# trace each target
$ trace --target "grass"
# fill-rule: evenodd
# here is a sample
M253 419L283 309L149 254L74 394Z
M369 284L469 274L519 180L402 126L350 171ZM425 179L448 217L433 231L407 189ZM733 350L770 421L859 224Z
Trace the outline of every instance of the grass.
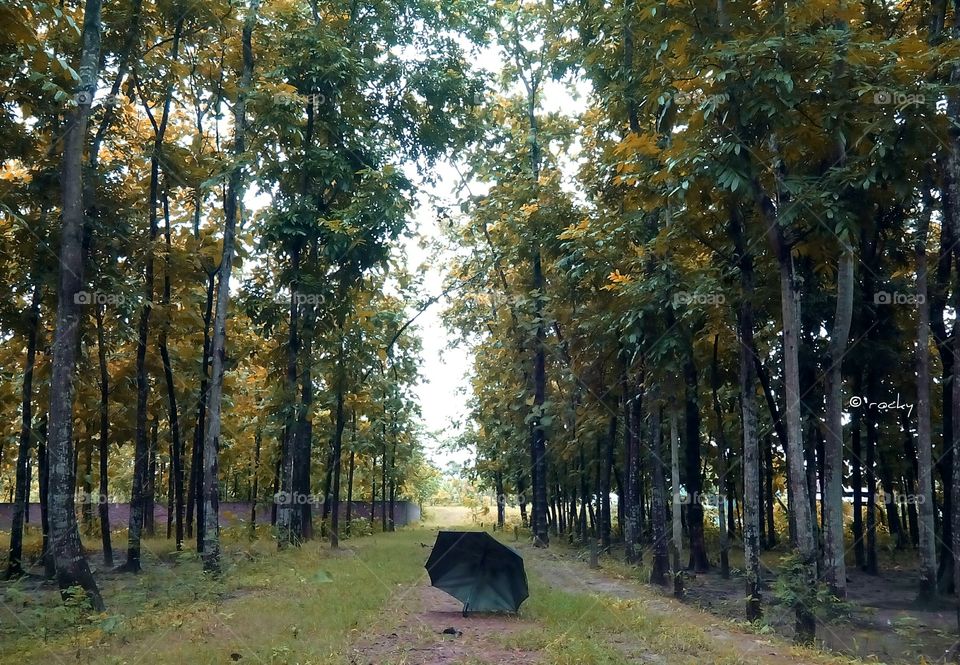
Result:
M30 579L0 585L0 663L61 662L118 664L147 663L221 663L235 660L246 663L347 665L350 645L368 630L388 635L407 588L422 576L426 550L419 545L433 540L426 528L408 528L392 533L346 540L338 553L317 542L279 553L266 531L252 543L243 530L224 530L225 575L217 581L204 574L194 552L174 553L170 542L159 538L145 541L145 569L143 575L100 574L100 582L109 612L96 615L75 604L63 605L53 586ZM491 636L506 647L536 654L548 665L622 665L648 654L650 662L736 664L748 662L739 646L745 638L735 627L690 607L672 603L642 583L632 584L637 596L625 600L570 589L552 576L551 563L532 557L527 564L531 593L520 614L534 626ZM432 507L425 511L429 526L451 528L471 522L471 513L463 509ZM781 643L777 650L809 663L849 662ZM603 556L604 576L636 581L637 570ZM510 530L497 535L510 545L515 537ZM709 626L714 623L729 639L718 639ZM563 546L553 548L574 557L574 549ZM40 546L31 539L27 550Z
M642 661L697 665L707 662L717 665L738 665L757 662L756 655L744 655L744 644L754 638L733 623L663 597L660 592L638 581L638 569L604 555L602 576L623 581L632 591L630 599L619 599L612 596L572 591L559 588L562 584L550 583L528 565L530 597L521 610L523 617L536 623L536 628L523 630L500 639L505 646L542 653L546 662L552 665L622 665ZM847 657L830 655L813 648L798 647L781 640L771 640L778 652L804 663L830 665L861 662ZM574 559L577 550L556 540L550 548ZM505 536L501 539L509 544L513 537ZM717 639L717 633L725 635L725 639Z
M346 661L345 648L380 612L401 587L423 575L423 549L418 544L426 538L425 530L413 528L346 541L340 553L316 542L280 554L266 537L252 543L240 534L224 533L225 575L218 581L203 574L195 553L166 554L171 548L168 541L158 539L145 542L145 550L162 554L149 556L141 576L110 574L101 576L101 587L109 610L103 614L90 613L77 606L64 606L51 586L38 587L34 579L0 585L4 606L0 610L0 663L59 661L86 663L214 663L231 662L329 664Z

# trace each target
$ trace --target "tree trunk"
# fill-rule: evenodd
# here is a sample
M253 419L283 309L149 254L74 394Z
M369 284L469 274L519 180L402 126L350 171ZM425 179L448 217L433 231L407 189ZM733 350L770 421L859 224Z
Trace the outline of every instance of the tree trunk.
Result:
M83 445L84 453L84 474L82 480L83 493L82 504L82 521L85 535L91 535L93 528L92 499L92 462L93 444L92 439L88 439Z
M202 510L203 502L198 498L202 495L203 475L202 451L204 434L206 427L206 411L208 399L209 370L210 362L210 327L212 323L216 271L208 274L205 308L203 317L204 325L201 376L197 406L196 425L194 429L193 444L191 456L190 480L188 489L186 513L186 537L193 537L194 514L197 522L196 545L198 552L202 552L203 532L203 515Z
M544 319L544 282L540 241L536 239L532 248L532 286L534 293L534 315L537 326L536 331L533 378L534 390L534 401L533 408L536 415L532 420L531 435L531 472L533 484L533 521L532 525L534 544L539 547L547 547L549 543L547 524L547 470L546 433L540 422L545 401L546 381L545 358L546 333ZM539 199L540 153L536 108L537 88L535 84L527 86L527 110L530 129L531 179L536 199Z
M345 531L350 536L352 519L352 510L354 482L355 462L355 451L351 450L349 454L346 510L345 521Z
M258 425L254 436L255 442L255 450L254 463L251 475L251 489L250 493L251 509L250 528L252 537L256 537L257 502L259 498L259 471L262 441L262 428Z
M375 524L376 488L377 475L376 472L376 456L375 452L371 454L371 483L370 506L370 526L372 532Z
M498 468L495 472L495 483L497 514L497 520L496 525L499 530L503 532L505 525L505 500L503 475L503 471Z
M934 522L933 471L933 460L931 430L930 369L929 337L930 333L930 305L928 296L927 238L933 203L929 186L924 186L924 208L919 217L915 246L917 322L917 336L915 353L917 389L916 405L917 417L917 454L910 459L917 459L917 477L919 549L920 560L919 565L918 598L921 602L928 602L937 595L936 531Z
M218 457L221 426L221 404L226 355L226 323L230 294L230 280L235 248L235 233L238 214L237 207L243 196L242 167L237 162L229 173L224 209L224 228L222 258L220 263L217 299L211 354L213 363L209 397L209 415L204 439L203 458L204 490L203 494L204 538L202 555L204 570L216 574L220 573ZM252 0L242 30L242 72L237 101L234 107L234 158L238 161L245 151L246 111L246 97L251 87L253 68L252 33L257 17L260 1Z
M339 333L336 368L336 387L333 440L332 445L332 482L330 518L330 539L331 547L335 549L339 547L339 520L342 444L345 421L344 407L346 386L346 379L344 325L345 319L342 314L339 318L337 329ZM386 485L384 481L382 492L386 493ZM386 455L383 466L386 472Z
M312 365L313 341L316 316L315 305L309 305L305 310L302 340L303 367L302 372L301 401L294 452L295 462L294 483L295 491L303 497L309 497L311 493L311 480L310 471L312 452L312 411L314 399ZM300 520L300 536L304 541L313 537L312 506L308 499L299 503ZM316 242L311 252L311 260L316 261Z
M680 441L677 412L671 408L670 415L671 459L672 521L672 544L673 557L675 564L682 559L682 539L683 535L682 516L682 501L680 491L680 470L679 453ZM679 570L674 569L674 575L679 574Z
M21 576L24 571L22 564L22 550L24 523L24 517L29 499L29 489L27 481L32 434L32 408L33 392L32 388L38 336L40 307L42 290L41 281L38 276L34 276L34 284L27 324L27 352L22 383L21 424L16 465L15 488L15 497L12 516L9 553L5 580Z
M761 503L762 489L759 485L761 462L757 428L755 347L753 338L754 320L753 300L754 292L754 263L745 238L742 218L739 209L732 206L730 213L730 231L735 243L740 282L740 302L737 319L737 332L739 347L739 387L742 416L743 458L743 497L744 509L743 539L745 568L746 616L748 621L757 621L762 617L760 555L762 535L761 530ZM771 443L768 433L766 449L768 457L768 484L772 495L772 478ZM773 533L772 496L768 502L770 508L769 525ZM719 402L715 396L715 408L719 422ZM716 365L716 340L713 359ZM775 404L770 403L770 408L775 410Z
M873 575L878 574L876 531L876 518L877 514L876 501L877 491L876 468L876 452L878 441L878 413L876 408L867 408L866 413L866 450L865 461L867 480L866 531L866 573ZM878 399L878 377L872 366L867 366L867 398L868 404L876 403Z
M51 545L51 538L49 512L49 459L47 441L47 429L48 425L47 416L42 416L39 426L38 447L39 486L42 538L42 551L41 558L44 569L44 575L46 579L53 579L56 574L54 556Z
M666 587L669 583L667 575L669 569L668 537L666 526L666 489L661 428L662 415L657 393L652 389L649 397L650 445L649 450L652 487L651 509L652 557L650 583ZM674 428L671 426L671 437Z
M689 346L683 368L685 384L685 432L686 436L684 461L685 483L688 499L687 504L687 521L691 548L688 567L699 573L707 572L710 566L706 550L704 526L704 515L702 499L701 464L700 418L697 392L698 372L694 363L692 346Z
M76 363L79 317L78 296L83 284L84 259L82 237L84 220L82 158L87 132L87 124L99 69L101 25L100 14L101 0L86 0L82 32L82 49L78 71L81 77L77 87L77 108L70 115L64 140L61 186L63 200L57 318L54 331L53 354L50 381L49 492L50 536L58 583L62 595L66 598L71 587L79 585L84 589L93 608L103 612L104 604L83 552L75 513L74 494L74 479L70 465L72 460L73 380Z
M764 477L766 488L766 500L765 504L767 512L767 529L766 540L767 548L771 549L777 546L777 539L775 523L775 505L773 485L774 485L773 450L773 444L771 435L767 434L765 438L764 450L766 471Z
M835 596L841 599L846 598L846 579L844 534L843 487L844 467L843 463L842 384L842 360L846 350L852 321L854 288L854 267L855 259L852 247L843 242L837 276L837 296L833 330L830 336L827 380L827 418L825 423L823 516L824 520L824 561L826 582Z
M813 523L804 468L804 448L801 435L802 429L799 352L800 316L800 295L791 248L786 244L773 202L763 196L761 203L764 219L779 266L783 332L784 379L785 396L785 421L788 445L787 453L788 481L791 492L790 509L794 516L796 528L794 539L804 571L804 584L812 589L816 581L817 545L814 539ZM796 641L811 642L815 634L815 619L810 609L800 602L796 606Z
M174 508L175 539L177 552L181 550L184 536L184 509L182 452L183 444L180 432L176 392L172 367L167 341L170 314L169 309L171 294L171 269L172 245L168 197L165 190L163 198L164 208L164 235L166 252L164 266L164 282L161 302L166 313L160 327L158 342L163 367L168 406L168 427L170 434L170 442L172 493L174 499L171 503Z
M612 524L611 511L611 475L613 448L616 436L617 424L617 415L611 415L609 419L608 430L606 437L602 439L603 446L602 458L598 460L600 471L599 482L600 538L602 548L606 551L610 549Z
M298 332L299 310L298 294L301 251L299 240L290 250L292 279L290 285L290 306L288 339L286 349L286 378L285 395L287 414L282 451L280 502L278 508L278 547L282 548L291 544L299 546L301 530L299 497L296 496L297 488L294 478L296 463L296 443L300 417L300 407L297 393L298 375L299 336Z
M862 570L866 570L866 558L864 542L863 517L863 500L862 491L863 485L862 458L863 452L861 434L861 409L852 409L850 431L851 429L851 481L853 494L852 499L852 532L854 541L855 565ZM861 376L859 368L852 376L851 392L855 395L859 395L861 388Z
M109 376L106 358L106 351L104 325L105 305L98 305L96 314L97 322L98 359L100 379L99 429L99 492L98 507L103 554L106 566L111 568L114 564L111 538L108 496L109 484L108 468L109 446Z
M625 557L628 564L639 564L642 558L641 549L636 546L641 543L641 531L642 525L640 501L640 449L639 432L635 429L636 411L642 407L638 396L636 400L631 399L632 390L627 374L627 364L624 358L621 377L624 432L625 471L624 524Z
M147 482L144 489L144 530L149 537L156 536L155 521L156 473L156 459L158 439L158 421L154 418L151 423L149 443L148 463Z
M524 528L528 527L529 523L527 511L527 503L525 477L522 471L518 472L516 481L517 485L518 500L521 517L521 524Z
M712 400L715 419L716 439L718 446L717 488L718 492L717 498L720 546L721 576L725 579L729 578L729 544L730 530L726 520L727 508L723 490L727 480L727 442L723 424L722 411L719 396L720 381L718 363L719 335L714 335L714 339L711 375ZM744 473L754 473L744 465ZM754 386L750 385L743 386L746 391ZM748 399L752 400L752 395Z

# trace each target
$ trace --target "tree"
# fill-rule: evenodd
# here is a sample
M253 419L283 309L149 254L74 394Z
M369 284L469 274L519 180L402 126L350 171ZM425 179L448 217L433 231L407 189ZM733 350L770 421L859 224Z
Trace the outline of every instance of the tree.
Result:
M100 0L85 0L78 82L74 100L76 106L69 119L64 139L62 177L63 203L57 314L54 334L51 376L48 447L50 524L52 548L58 584L62 594L67 595L71 587L78 585L83 588L95 609L103 610L104 604L83 552L74 507L73 444L72 429L73 387L79 318L77 295L81 291L84 259L82 236L84 222L82 156L87 137L87 124L94 95L99 67L101 33Z

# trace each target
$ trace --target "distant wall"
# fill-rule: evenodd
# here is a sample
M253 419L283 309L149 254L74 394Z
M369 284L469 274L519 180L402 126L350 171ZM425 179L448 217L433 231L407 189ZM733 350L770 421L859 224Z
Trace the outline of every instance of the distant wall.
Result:
M220 502L220 524L229 525L249 521L252 507L251 502ZM401 526L420 521L420 508L416 503L407 501L395 501L395 524ZM129 520L129 503L110 503L110 520L113 527L122 528L126 526ZM12 522L13 504L0 502L0 530L9 530ZM370 518L370 502L356 502L352 503L351 518ZM154 507L155 522L158 529L167 522L167 506L158 502ZM266 523L270 521L271 503L257 504L257 523ZM28 513L29 525L40 526L40 503L30 503ZM389 512L389 504L377 501L374 506L375 518L379 520L385 508ZM341 517L346 518L346 502L342 502L340 508ZM315 518L319 516L323 507L316 505L313 513ZM97 518L97 509L94 505L93 515Z

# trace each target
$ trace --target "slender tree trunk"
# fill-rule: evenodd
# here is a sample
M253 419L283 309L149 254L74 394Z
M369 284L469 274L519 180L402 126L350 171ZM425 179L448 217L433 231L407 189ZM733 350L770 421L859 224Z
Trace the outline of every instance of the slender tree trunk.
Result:
M385 429L382 448L381 463L381 531L387 533L387 507L386 505L388 493L387 477L388 461Z
M837 276L837 297L833 331L830 336L827 381L827 413L824 448L824 561L826 582L835 596L842 599L846 597L846 580L844 532L843 489L844 467L843 463L842 384L842 360L846 350L852 321L854 286L854 267L855 259L852 247L843 243Z
M600 538L602 549L609 550L611 543L611 534L612 524L610 495L611 491L611 479L612 455L617 429L617 415L611 415L609 419L607 436L603 440L603 458L598 461L600 468L599 499Z
M331 529L330 538L331 547L335 549L339 547L339 523L340 495L342 444L345 421L344 405L345 401L346 379L344 326L345 320L344 315L339 315L337 328L339 335L336 368L336 387L333 440L332 445L333 476L332 497L330 520ZM385 476L382 492L386 492ZM383 466L386 472L386 455Z
M372 532L375 524L376 490L377 479L376 456L375 451L371 455L371 483L370 506L370 526Z
M497 521L496 525L499 530L503 532L505 525L505 498L504 491L503 471L498 468L495 472L495 483L497 514Z
M866 450L865 461L867 480L866 529L866 573L873 575L878 575L876 528L877 509L876 504L877 490L876 467L876 451L878 443L878 414L876 408L867 408L866 413ZM868 365L867 370L867 394L868 404L878 402L878 384L876 372Z
M918 597L921 602L928 602L937 595L936 531L934 522L933 469L931 427L930 382L930 305L928 301L927 237L932 210L932 199L929 186L924 187L924 205L918 221L917 237L915 245L917 320L917 336L915 357L917 382L917 453L915 457L917 464L918 521L920 558L918 588Z
M522 471L518 471L516 480L519 508L521 516L521 524L525 529L529 524L527 509L527 503L528 505L526 494L527 489L525 483L525 477Z
M32 410L34 365L36 356L42 288L40 279L36 275L28 317L27 352L23 375L21 409L21 421L15 479L15 498L12 517L8 562L5 579L10 579L21 576L24 572L22 564L22 550L24 523L24 517L29 499L29 488L27 481L32 435Z
M697 392L698 374L693 357L693 350L691 345L684 366L685 392L685 486L689 499L687 503L687 518L691 548L690 554L689 567L699 573L707 572L710 568L706 550L702 501L700 419Z
M49 458L47 440L48 421L46 414L40 419L38 442L39 490L42 538L42 550L41 559L44 569L44 575L46 579L53 579L56 575L54 556L52 549L49 513Z
M351 450L349 455L346 509L345 522L345 528L347 535L350 535L352 519L352 507L354 491L355 455L355 450Z
M727 524L726 515L727 506L723 491L727 478L727 442L723 424L722 411L719 396L720 381L718 364L719 335L715 335L714 340L711 373L711 381L713 408L715 417L716 438L719 448L718 455L717 484L718 495L717 500L720 543L721 576L725 579L729 578L729 542L730 530ZM744 473L752 472L744 466ZM745 386L748 390L753 386Z
M168 406L168 426L170 434L170 442L172 493L174 499L171 503L174 515L176 550L181 551L184 535L184 509L182 452L183 444L180 432L176 392L172 367L167 341L170 314L169 309L171 294L171 273L172 245L168 197L165 190L163 198L164 210L164 235L166 252L164 263L164 278L161 304L164 309L165 315L160 327L158 342L163 367Z
M661 428L662 413L655 387L649 397L650 446L649 450L652 486L651 509L652 557L650 583L666 587L669 583L667 575L669 570L668 535L666 525L667 506L665 474Z
M299 336L298 332L299 308L298 294L301 253L301 244L295 244L290 251L292 271L290 302L289 331L286 353L286 385L285 389L287 416L282 452L280 503L278 507L278 547L282 548L291 544L300 546L300 515L297 488L294 479L296 463L296 444L298 428L300 420L300 407L297 394L298 374Z
M64 597L71 587L79 585L84 589L94 609L102 612L104 604L83 552L75 513L74 494L74 479L70 466L72 460L73 380L76 363L79 317L77 297L83 285L84 256L82 239L84 219L82 157L87 135L87 124L99 70L101 25L100 14L101 0L86 0L82 32L82 50L78 69L80 80L77 86L77 107L70 115L64 140L61 186L63 200L57 318L54 331L53 354L50 382L49 496L50 534L58 584Z
M255 451L254 462L251 474L251 489L250 493L251 509L250 528L252 537L256 537L257 502L259 499L259 471L262 441L262 429L258 424L255 434Z
M678 417L676 411L671 409L669 416L670 422L671 454L671 480L672 502L672 546L674 562L676 565L682 558L682 539L683 535L682 516L682 501L680 491L680 470L679 453L680 441L679 430L677 421ZM674 569L674 575L679 574L679 570Z
M953 252L940 251L937 267L936 287L931 291L931 327L941 366L941 405L942 427L942 453L934 463L943 490L941 511L937 582L939 594L953 594L953 570L952 525L953 504L951 487L954 452L953 445L953 404L952 390L945 388L951 385L954 371L954 357L951 341L947 334L944 318L946 299L951 270ZM951 247L954 241L950 224L941 224L940 248ZM949 194L944 199L944 210L952 210ZM944 216L949 219L949 213L945 212Z
M238 162L229 173L224 210L224 228L222 258L220 263L218 289L211 353L213 363L209 399L209 414L203 449L204 493L204 539L202 556L204 569L215 574L220 574L218 455L221 426L221 404L226 355L226 323L230 294L230 280L235 248L235 235L239 204L243 195L243 181L242 168ZM234 157L237 161L245 153L246 113L246 97L251 87L254 62L252 46L252 32L257 19L259 0L251 0L242 31L242 71L238 97L234 109Z
M743 543L744 547L746 615L748 621L758 621L762 616L760 555L762 534L760 525L762 510L760 504L762 489L759 485L761 462L757 428L755 344L753 339L754 319L753 301L754 291L754 262L746 241L741 213L733 204L730 210L730 232L734 240L740 279L740 303L737 319L737 334L739 346L739 388L742 419L743 453L743 500L744 506ZM768 457L768 481L772 495L772 480L771 441L768 433L766 449ZM771 534L773 526L771 495L769 502ZM715 409L719 420L719 404L715 397ZM714 361L716 364L716 342Z
M83 445L84 453L84 474L82 480L83 493L82 510L82 521L85 535L91 535L93 528L92 499L92 463L93 443L92 439L88 439Z
M532 246L532 287L534 291L534 315L537 325L535 343L533 380L534 390L534 410L537 415L532 419L531 436L531 471L533 483L533 521L532 525L534 544L539 547L547 547L549 543L547 524L547 470L546 433L540 422L545 399L546 383L545 356L546 327L544 321L544 304L543 299L545 286L540 243L537 238ZM527 110L530 129L531 163L531 179L537 201L539 197L540 151L536 110L537 86L532 81L527 86Z
M771 435L767 434L765 438L764 452L765 458L765 467L766 471L764 475L766 496L767 524L766 544L768 549L772 549L777 546L777 539L775 521L774 476L773 459L773 444Z
M624 535L626 561L630 564L637 564L642 560L641 549L637 547L641 540L642 525L640 491L640 451L639 432L634 428L637 421L634 413L643 406L631 398L631 385L628 379L626 361L624 360L621 379L624 433L625 469Z
M764 218L779 265L783 331L784 383L786 398L785 418L788 446L787 452L788 482L791 490L790 509L794 516L796 528L794 539L804 571L805 584L812 589L816 579L817 549L804 467L804 448L801 435L802 427L799 354L800 316L800 295L791 248L786 244L774 204L763 196L760 204L764 213ZM800 602L796 606L796 641L811 642L815 634L815 619L810 608Z
M188 490L186 514L186 537L193 537L193 520L196 515L196 544L198 552L202 552L203 534L203 501L198 498L202 495L203 477L203 465L202 458L203 438L206 427L206 412L208 400L208 394L210 358L210 327L212 323L216 271L208 273L206 300L203 318L204 324L201 376L197 406L196 424L194 431L191 459L190 480Z
M310 465L312 454L313 424L312 420L313 396L313 380L312 367L313 341L316 315L314 305L306 307L304 318L302 353L303 359L301 401L294 452L296 461L294 477L294 487L301 496L309 497L311 488ZM299 503L300 519L300 535L302 539L309 540L313 537L312 508L310 500ZM316 261L316 243L311 253L311 259Z
M109 446L109 376L106 358L106 351L104 325L105 305L98 305L96 314L97 324L98 358L100 381L99 430L99 494L98 507L103 554L106 566L111 568L114 564L111 538L108 496L109 486L108 466Z
M148 461L147 482L144 489L144 530L149 537L156 536L155 518L156 476L156 458L158 439L158 422L155 417L151 423L149 443Z
M863 511L863 501L862 490L863 486L862 457L863 453L861 435L861 414L859 409L853 409L851 415L851 445L852 469L851 480L853 487L852 508L853 512L852 527L856 565L862 570L866 570L866 552L864 544ZM853 377L852 390L853 394L859 394L861 383L859 371Z

